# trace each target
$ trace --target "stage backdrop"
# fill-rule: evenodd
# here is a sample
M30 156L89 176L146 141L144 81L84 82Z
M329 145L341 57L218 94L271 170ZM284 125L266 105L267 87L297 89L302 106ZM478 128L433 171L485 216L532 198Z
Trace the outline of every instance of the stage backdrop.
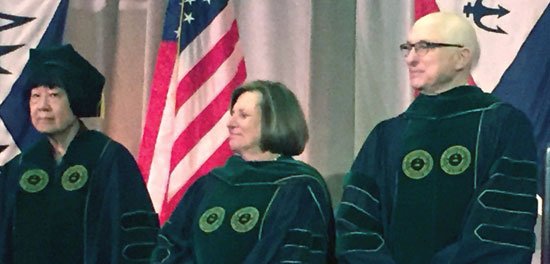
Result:
M382 120L396 115L406 109L413 97L408 85L405 66L397 46L406 41L406 33L416 16L439 9L463 13L482 35L482 60L472 77L487 91L491 91L515 104L527 113L535 124L537 139L541 142L547 140L546 126L549 122L547 76L549 31L545 27L549 21L548 0L538 0L519 8L517 1L471 0L452 1L448 0L387 1L369 0L344 1L322 0L280 0L276 1L230 0L239 29L240 44L246 65L247 80L268 79L282 82L295 92L303 107L309 124L311 138L305 152L299 158L317 167L327 180L335 202L339 200L342 176L349 168L363 141L375 124ZM126 146L137 159L146 116L151 86L161 37L167 1L159 0L70 0L65 28L65 41L70 42L107 76L102 117L85 120L88 125L103 131ZM14 16L31 17L34 13L8 7L11 0L0 0L0 69L13 70L22 66L6 64L6 59L17 54L9 51L21 43L12 37ZM0 139L0 145L13 144L14 140L4 133ZM25 111L7 113L24 120ZM18 150L12 147L0 155L14 155ZM506 37L517 33L523 36L506 42ZM209 0L184 0L188 4L198 4ZM513 51L500 51L496 48L506 48ZM1 79L3 88L7 80Z
M316 167L327 180L335 201L339 200L342 176L349 168L355 155L369 132L380 120L394 116L406 109L413 97L407 83L406 70L397 46L405 41L407 30L413 19L413 4L396 0L380 1L340 1L324 0L306 1L284 0L274 1L230 0L233 6L240 37L240 44L246 65L247 80L268 79L282 82L295 92L305 111L310 130L310 140L304 153L298 157ZM104 95L104 117L88 119L86 123L103 131L126 146L137 159L146 116L150 91L161 37L167 1L151 0L72 0L69 8L65 37L107 76L107 83Z

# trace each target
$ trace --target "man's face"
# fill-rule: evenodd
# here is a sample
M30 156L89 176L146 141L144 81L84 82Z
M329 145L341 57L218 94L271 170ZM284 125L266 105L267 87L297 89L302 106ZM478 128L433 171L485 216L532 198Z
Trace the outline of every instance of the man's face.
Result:
M32 88L29 102L31 121L33 125L39 132L49 134L56 134L64 131L78 119L73 113L70 107L68 97L65 90L56 87L52 88L41 86Z
M445 90L457 73L454 66L454 55L457 49L453 47L439 47L437 48L427 49L425 54L420 55L413 49L404 57L409 71L410 84L412 88L429 95L436 94L441 90ZM407 41L413 45L421 41L440 43L449 43L435 33L432 26L424 24L415 24L409 34Z

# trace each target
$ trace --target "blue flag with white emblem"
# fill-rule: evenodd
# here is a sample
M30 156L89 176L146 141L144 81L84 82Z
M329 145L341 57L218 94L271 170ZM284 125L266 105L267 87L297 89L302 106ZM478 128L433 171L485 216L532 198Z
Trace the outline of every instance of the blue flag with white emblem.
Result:
M30 145L38 138L39 134L33 127L30 121L27 98L22 91L27 80L27 71L25 66L29 56L29 49L54 44L62 44L64 29L68 7L68 0L26 0L24 1L12 1L8 4L0 6L0 165L4 164Z

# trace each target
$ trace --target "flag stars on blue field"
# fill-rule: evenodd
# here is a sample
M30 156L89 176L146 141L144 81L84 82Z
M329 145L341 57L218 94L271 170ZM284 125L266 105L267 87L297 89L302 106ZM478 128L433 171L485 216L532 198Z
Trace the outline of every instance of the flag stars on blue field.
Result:
M184 13L184 18L183 20L189 24L191 24L191 21L195 20L194 19L192 15L192 13L186 14L188 13Z
M210 0L170 0L170 3L174 5L175 9L179 9L179 12L175 11L172 18L173 22L173 27L168 30L170 31L165 31L168 35L165 37L175 41L179 40L182 41L182 46L186 45L212 21L218 13L222 11L227 4L229 0L216 1ZM177 22L180 24L178 28Z

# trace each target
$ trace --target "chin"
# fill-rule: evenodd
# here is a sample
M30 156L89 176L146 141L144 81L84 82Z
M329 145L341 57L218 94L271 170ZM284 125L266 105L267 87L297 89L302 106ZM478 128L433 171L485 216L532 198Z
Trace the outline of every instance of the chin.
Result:
M416 82L412 80L410 80L410 87L415 90L420 90L422 88L423 84L421 83Z
M233 144L232 145L230 141L229 146L230 149L233 153L238 154L239 152L239 147Z
M43 133L51 133L54 129L55 131L55 129L49 126L39 125L34 125L35 128L38 132Z
M58 131L54 129L37 129L37 131L43 134L49 135L54 134Z
M422 92L424 90L422 86L412 86L411 84L411 87L415 93L415 94L418 93Z

